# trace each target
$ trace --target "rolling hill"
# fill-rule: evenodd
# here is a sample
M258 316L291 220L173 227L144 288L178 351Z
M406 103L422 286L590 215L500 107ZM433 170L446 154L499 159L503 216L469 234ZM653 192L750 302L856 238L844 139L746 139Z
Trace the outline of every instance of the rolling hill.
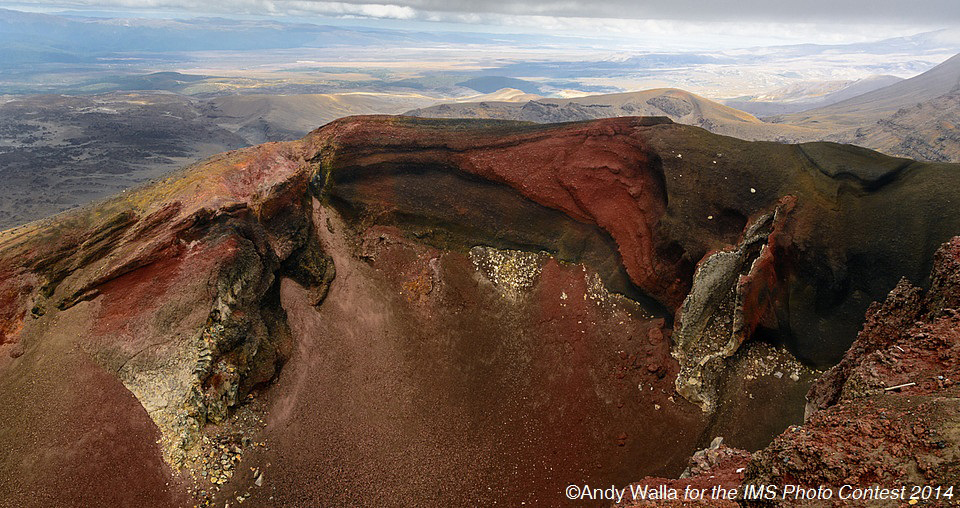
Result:
M628 116L665 116L678 123L702 127L715 133L751 140L784 140L795 141L816 139L815 130L785 125L768 124L749 114L679 89L664 88L644 91L561 99L540 99L521 103L475 102L456 104L445 104L408 111L406 115L422 117L519 120L540 123L553 123Z

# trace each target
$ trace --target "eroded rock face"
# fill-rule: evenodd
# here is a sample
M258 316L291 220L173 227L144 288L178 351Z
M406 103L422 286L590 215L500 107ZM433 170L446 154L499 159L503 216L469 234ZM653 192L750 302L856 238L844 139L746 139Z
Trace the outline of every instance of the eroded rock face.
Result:
M771 395L766 414L756 414L743 385L767 394L799 394L812 375L784 359L791 370L750 374L760 360L788 353L758 353L757 337L779 340L802 360L827 363L845 349L867 303L888 291L900 277L920 274L939 242L960 229L960 219L947 204L956 197L960 175L953 166L917 165L832 145L793 146L744 142L657 120L625 118L555 126L365 117L333 122L300 141L231 152L110 202L0 235L0 405L18 409L0 414L1 476L18 478L0 498L20 499L37 490L51 503L67 504L86 485L102 503L174 505L241 498L255 504L369 504L389 498L434 505L446 502L553 502L570 479L622 483L644 475L678 475L691 451L741 422L782 427L798 401ZM83 461L106 440L124 449L92 467ZM713 418L675 392L677 379L695 379L699 388L682 393L717 414ZM71 452L59 456L23 443L66 441ZM97 386L99 408L85 407L82 386ZM901 207L907 197L923 194L923 203ZM935 276L934 288L953 284Z
M761 215L748 225L736 247L708 255L700 262L694 275L691 290L679 311L674 338L674 355L680 363L681 369L676 382L677 392L689 400L698 403L705 412L712 412L716 406L720 380L727 366L724 360L732 356L763 322L770 328L777 327L775 311L782 298L773 252L784 243L782 231L783 225L795 202L793 196L781 200L773 211Z
M960 237L956 237L938 251L931 275L932 285L927 291L902 281L883 302L871 306L864 328L842 362L828 371L811 387L805 424L791 426L768 446L753 454L716 447L693 455L691 476L677 480L645 479L640 483L665 484L682 489L689 486L721 484L742 493L745 485L794 485L832 488L835 494L841 486L952 485L960 478L960 435L957 431L960 405L960 312ZM795 504L817 506L818 501ZM735 503L715 503L732 507Z
M291 338L277 294L282 262L308 240L305 162L293 145L269 145L222 156L175 176L168 181L59 220L41 223L4 241L3 259L11 275L3 281L3 292L13 303L4 324L13 323L14 333L5 333L3 349L15 352L3 365L6 386L21 376L62 387L39 395L15 386L4 392L9 402L31 396L44 411L56 411L71 399L74 385L96 364L136 397L142 408L118 418L138 421L149 415L160 437L146 440L174 471L184 468L198 479L215 466L203 456L210 438L219 439L217 428L204 438L204 425L221 423L252 389L273 379L290 352ZM92 418L93 430L118 417L104 406L101 421ZM175 497L181 494L167 482L158 488ZM93 499L124 495L120 488ZM45 481L39 472L24 482ZM69 425L79 417L69 415L62 424ZM71 360L79 350L86 361ZM57 432L58 425L36 431ZM17 440L15 427L6 438ZM20 428L29 428L29 419L20 422ZM135 433L123 439L145 439ZM53 360L59 368L42 367ZM6 418L25 418L16 412ZM283 226L272 223L282 217Z
M960 236L946 244L938 251L931 275L932 285L926 292L903 280L883 303L872 305L864 329L841 363L826 373L810 390L807 422L801 427L791 428L754 457L746 481L756 483L789 481L806 485L826 484L831 485L893 482L924 485L952 485L960 478L960 435L957 431L960 405L960 327Z

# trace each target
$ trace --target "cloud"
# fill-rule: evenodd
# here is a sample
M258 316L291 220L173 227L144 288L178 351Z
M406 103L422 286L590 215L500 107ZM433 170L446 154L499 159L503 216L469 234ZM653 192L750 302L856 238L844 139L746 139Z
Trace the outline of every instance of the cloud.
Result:
M550 0L523 0L506 2L501 0L397 0L394 5L411 8L419 12L433 12L593 18L628 19L666 19L692 21L765 21L789 23L797 22L888 23L960 23L960 4L955 0L918 0L914 1L896 0L618 0L590 1ZM347 0L346 3L361 5L371 3L363 0Z
M369 3L360 3L317 1L298 0L287 2L281 2L288 12L321 14L325 15L340 16L344 15L403 20L418 18L417 10L409 6L391 4Z
M504 16L537 16L553 18L587 18L621 20L672 20L702 22L743 22L868 24L873 23L895 24L960 25L960 3L956 0L629 0L578 1L564 0L393 0L341 0L98 0L20 0L19 5L53 5L97 8L108 7L184 9L192 11L229 12L252 14L280 14L313 13L337 16L362 16L375 18L441 20L470 17L488 19Z
M560 0L519 0L511 2L488 0L95 0L14 0L16 5L51 10L55 8L168 12L226 16L241 15L308 19L320 17L356 18L478 25L522 32L607 36L637 40L653 45L663 43L673 47L713 48L812 42L825 44L859 42L913 34L938 28L960 26L960 0L794 0L607 0L600 2ZM1 5L11 0L0 0Z

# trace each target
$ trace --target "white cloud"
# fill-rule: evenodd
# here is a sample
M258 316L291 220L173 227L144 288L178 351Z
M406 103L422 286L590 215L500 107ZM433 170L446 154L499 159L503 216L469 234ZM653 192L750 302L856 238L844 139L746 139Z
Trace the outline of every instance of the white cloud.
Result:
M639 0L605 0L601 2L565 0L394 0L393 4L412 8L420 12L436 12L569 17L590 17L616 19L669 19L695 21L768 21L788 23L799 22L853 23L960 23L960 8L955 0L918 0L913 2L901 0ZM374 0L346 0L346 3L361 5L379 3Z
M24 3L20 0L19 6L72 8L148 10L229 16L242 15L305 18L317 17L358 18L480 25L522 32L568 34L596 37L630 39L646 45L647 49L724 49L737 47L800 43L841 44L908 35L944 27L957 18L956 0L928 0L922 4L889 0L870 0L874 6L869 12L889 11L894 4L921 13L946 2L949 8L936 23L922 23L912 16L912 23L874 16L872 21L863 21L850 13L862 0L809 0L805 1L739 0L735 5L719 0L608 0L588 3L565 0L504 2L465 0L397 0L390 2L303 0L34 0ZM798 5L811 12L807 16L793 16ZM796 21L807 18L822 18L832 13L829 21ZM732 18L742 13L745 19Z
M308 13L331 16L345 15L404 20L417 18L419 13L412 7L393 4L357 4L342 2L334 2L322 1L318 2L298 0L296 1L282 2L285 11L297 13Z

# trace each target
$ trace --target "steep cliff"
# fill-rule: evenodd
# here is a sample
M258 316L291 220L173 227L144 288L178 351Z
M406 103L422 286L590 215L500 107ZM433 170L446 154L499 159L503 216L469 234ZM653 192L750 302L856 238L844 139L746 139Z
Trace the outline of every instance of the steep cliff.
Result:
M958 417L960 362L960 236L944 244L937 253L926 291L903 279L882 302L871 304L865 325L843 360L820 377L809 391L805 424L790 426L768 446L752 454L717 443L694 454L684 475L681 479L645 478L638 485L663 486L683 492L689 487L709 490L718 485L736 494L727 499L708 499L713 506L738 506L749 499L759 504L765 497L747 494L773 486L774 498L764 504L796 506L852 505L895 506L923 503L938 506L956 504L954 487L960 475ZM886 498L852 497L856 487L891 489ZM629 500L624 506L674 506L680 502L648 502ZM786 484L799 487L810 496L784 495Z

